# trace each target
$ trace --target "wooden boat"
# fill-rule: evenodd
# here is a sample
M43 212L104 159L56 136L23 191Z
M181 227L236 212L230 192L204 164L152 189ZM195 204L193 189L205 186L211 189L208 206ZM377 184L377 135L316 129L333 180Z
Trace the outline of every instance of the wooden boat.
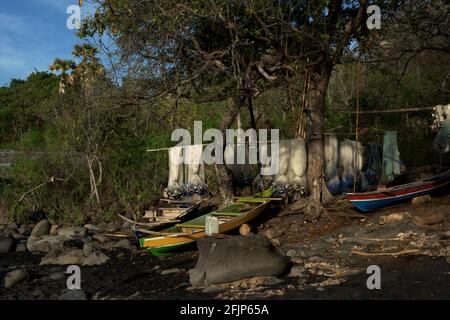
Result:
M450 170L441 174L430 177L410 183L370 192L362 193L348 193L344 195L356 208L364 212L370 212L382 208L402 203L418 196L429 194L450 185Z
M154 256L163 256L171 254L172 252L195 244L195 241L206 236L205 229L206 218L211 216L218 218L219 225L218 228L220 234L225 233L237 228L255 218L265 210L273 199L269 198L256 198L251 197L247 198L236 198L234 203L218 210L201 216L186 222L178 224L173 227L162 230L160 233L155 233L151 236L143 237L139 238L139 243L142 248L147 248Z
M124 220L130 222L133 226L136 233L146 234L150 230L155 229L180 222L190 216L190 214L197 210L200 205L205 199L195 200L186 199L182 200L160 199L160 205L145 212L144 218L149 220L149 222L140 222L129 219L119 214L117 215Z

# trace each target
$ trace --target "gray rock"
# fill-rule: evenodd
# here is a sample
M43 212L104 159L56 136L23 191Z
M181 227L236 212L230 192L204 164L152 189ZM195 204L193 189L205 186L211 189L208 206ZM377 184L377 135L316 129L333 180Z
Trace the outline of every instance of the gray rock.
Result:
M41 236L48 235L50 231L51 227L51 225L49 221L47 220L42 220L35 226L31 232L31 235L36 236Z
M31 226L27 225L23 225L18 229L18 233L25 236L29 236L30 235L32 230Z
M17 230L19 228L17 224L18 223L12 222L14 223L9 223L7 226L8 229Z
M212 284L231 282L246 278L261 276L275 276L280 275L286 272L290 263L277 249L273 247L269 239L261 235L249 235L222 239L218 239L211 237L202 238L197 241L197 245L199 253L199 258L196 267L189 271L190 277L190 283L195 286L202 287L208 286Z
M49 275L49 279L53 280L55 281L60 280L66 277L66 275L62 272L57 272L53 273Z
M58 235L64 238L65 239L69 239L82 238L86 237L87 233L87 229L83 227L64 227L58 230Z
M97 223L96 228L102 232L107 232L108 230L108 224L106 222L102 222L98 224Z
M97 241L101 243L105 243L110 241L110 238L101 233L97 233L93 235L92 238Z
M14 241L12 238L8 237L6 238L0 238L0 254L4 254L10 252L13 246L14 242Z
M5 284L5 288L9 288L24 281L28 278L28 274L25 270L17 269L12 271L7 274L4 280Z
M120 230L121 226L119 223L113 222L109 222L107 226L107 230L105 231L110 232L115 232Z
M70 251L66 250L61 250L51 251L44 256L41 260L40 265L78 265L82 263L84 259L83 251L79 249L70 249Z
M89 256L93 251L93 243L89 242L88 243L84 243L83 247L83 251L84 255Z
M185 272L184 270L176 268L172 269L170 269L161 271L160 275L161 274L162 275L175 274L179 274Z
M27 252L27 249L25 244L23 243L19 243L16 247L16 253L22 253Z
M123 248L128 249L132 248L131 242L127 239L122 239L124 240L121 240L115 244L114 243L113 248Z
M300 265L298 266L293 266L288 276L291 277L303 277L305 276L304 271L305 273L305 267Z
M60 249L62 248L64 244L64 240L62 237L58 236L46 236L42 238L31 236L28 239L27 243L27 247L28 251L33 252L48 252L54 250Z
M84 266L88 266L101 265L107 262L110 258L100 251L97 251L92 253L84 259L83 258L82 265Z
M81 290L65 290L58 298L58 300L88 300L87 297L87 295Z
M102 231L96 226L92 224L85 224L84 227L85 228L89 231L87 232L91 234L101 233Z

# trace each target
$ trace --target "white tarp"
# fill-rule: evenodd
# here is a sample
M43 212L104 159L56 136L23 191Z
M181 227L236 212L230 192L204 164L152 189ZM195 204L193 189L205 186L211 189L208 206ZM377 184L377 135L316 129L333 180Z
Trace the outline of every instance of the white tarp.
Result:
M339 142L336 136L331 135L327 135L324 142L325 170L325 175L327 179L327 186L330 192L334 195L340 194L340 186L341 182L339 176L338 168L339 162Z
M293 184L305 187L307 186L307 156L306 143L304 139L294 139L290 140L290 177L289 182Z
M397 135L397 131L386 131L384 136L383 145L383 158L382 165L383 169L382 178L382 183L387 183L394 180L395 176L400 175L401 171L400 170L400 154L398 148Z
M168 154L169 152L169 173L168 188L173 189L180 188L184 182L183 153L183 147L174 147L169 149Z
M185 147L184 150L187 169L187 173L186 182L191 185L196 186L205 185L205 177L203 159L202 160L203 146L201 145L191 145Z
M276 183L287 183L289 182L290 174L290 141L288 140L281 140L279 146L279 153L278 168L274 181Z

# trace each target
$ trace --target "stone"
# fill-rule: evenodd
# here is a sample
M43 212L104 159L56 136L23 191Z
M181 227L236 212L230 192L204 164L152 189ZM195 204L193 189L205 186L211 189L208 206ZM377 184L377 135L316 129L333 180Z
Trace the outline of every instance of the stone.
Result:
M264 234L269 240L276 238L277 238L283 235L283 231L277 228L272 227L267 229Z
M23 225L18 229L18 233L24 236L28 236L30 235L32 230L31 226L27 225Z
M0 238L0 254L4 254L10 252L14 244L14 239L9 237L5 238Z
M380 217L378 223L381 225L383 225L390 222L397 221L401 221L407 219L411 217L411 214L408 212L398 212L400 213L395 213L383 216Z
M16 253L23 253L27 252L27 249L25 244L23 243L19 243L16 247Z
M121 240L115 244L114 243L113 248L121 248L130 249L132 246L129 240L128 239L125 239Z
M432 201L432 199L430 195L425 195L417 197L416 197L411 200L411 203L414 205L418 205L430 202Z
M250 234L251 233L251 229L249 225L248 224L244 224L239 228L239 232L242 236L246 236Z
M83 227L63 227L58 231L58 235L63 237L65 239L70 239L81 238L86 237L87 233L87 229Z
M131 229L132 226L130 222L126 221L122 224L121 229L124 231L132 230Z
M416 216L413 218L413 222L417 225L421 226L430 225L436 224L444 222L445 218L445 215L441 212L427 212L427 213L420 215Z
M16 230L20 227L16 224L18 223L12 222L14 223L9 223L7 226L8 229L14 230L18 231Z
M54 250L61 249L64 245L64 240L62 237L58 236L46 236L42 238L31 236L28 239L27 243L27 247L28 251L33 252L48 252Z
M92 224L85 224L84 227L85 228L87 229L89 234L95 234L103 232L96 226Z
M83 258L82 265L85 266L90 266L101 265L107 262L110 258L100 251L97 251L92 253L84 259Z
M265 236L251 234L247 236L239 236L221 239L210 237L199 239L197 242L199 257L195 268L189 271L191 285L199 287L204 287L213 284L232 282L241 279L260 276L276 276L284 274L287 271L290 264L289 260L278 251Z
M298 266L296 266L292 267L290 273L289 272L288 277L303 277L305 276L304 271L305 273L305 267L300 265Z
M31 235L34 236L41 236L48 235L50 231L51 227L51 225L49 221L47 220L42 220L35 226L31 232Z
M175 274L179 274L185 272L184 270L176 268L172 269L170 269L161 271L160 275L161 274L162 275Z
M51 236L55 236L58 235L59 229L63 228L61 227L63 226L55 224L53 225L52 226L50 230L50 234Z
M279 247L281 246L281 242L280 239L272 239L271 242L275 247Z
M60 280L66 277L66 275L62 272L57 272L53 273L49 275L49 279L53 280L55 281Z
M73 249L69 251L61 250L51 251L44 256L41 261L40 265L79 265L84 261L83 251L79 249Z
M68 289L64 291L63 292L58 298L58 300L88 300L87 296L84 291L80 290L68 290Z
M450 265L450 257L446 257L446 259L445 259L447 263L449 263Z
M107 232L108 230L108 224L105 222L100 222L100 223L96 225L96 228L102 232Z
M107 230L105 231L110 232L115 232L120 230L121 226L121 225L115 222L109 222L107 226Z
M7 274L4 280L4 284L5 288L9 288L15 285L25 281L28 277L28 273L24 270L18 269L12 271Z
M88 242L83 244L83 248L82 248L84 255L89 256L93 251L93 244L92 242Z
M97 241L101 243L105 243L110 241L110 238L105 235L101 233L97 233L93 235L92 234L92 238Z

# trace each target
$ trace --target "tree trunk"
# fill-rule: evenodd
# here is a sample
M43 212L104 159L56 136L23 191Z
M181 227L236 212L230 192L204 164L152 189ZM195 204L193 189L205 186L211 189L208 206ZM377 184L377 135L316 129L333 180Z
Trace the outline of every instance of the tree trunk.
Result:
M232 175L231 171L227 168L225 164L215 164L215 169L218 181L218 186L221 197L224 204L228 204L233 201L234 193L233 188ZM244 100L237 96L234 101L232 109L229 111L223 119L219 129L222 133L225 140L226 137L226 129L230 128L230 127L235 120L241 109Z
M316 218L320 215L321 205L324 201L324 194L328 194L324 179L324 141L323 136L325 121L325 104L326 94L331 74L331 67L323 67L318 70L313 70L310 74L310 81L308 87L308 101L309 123L310 128L307 130L308 144L308 168L307 172L308 178L308 183L310 194L311 212Z

